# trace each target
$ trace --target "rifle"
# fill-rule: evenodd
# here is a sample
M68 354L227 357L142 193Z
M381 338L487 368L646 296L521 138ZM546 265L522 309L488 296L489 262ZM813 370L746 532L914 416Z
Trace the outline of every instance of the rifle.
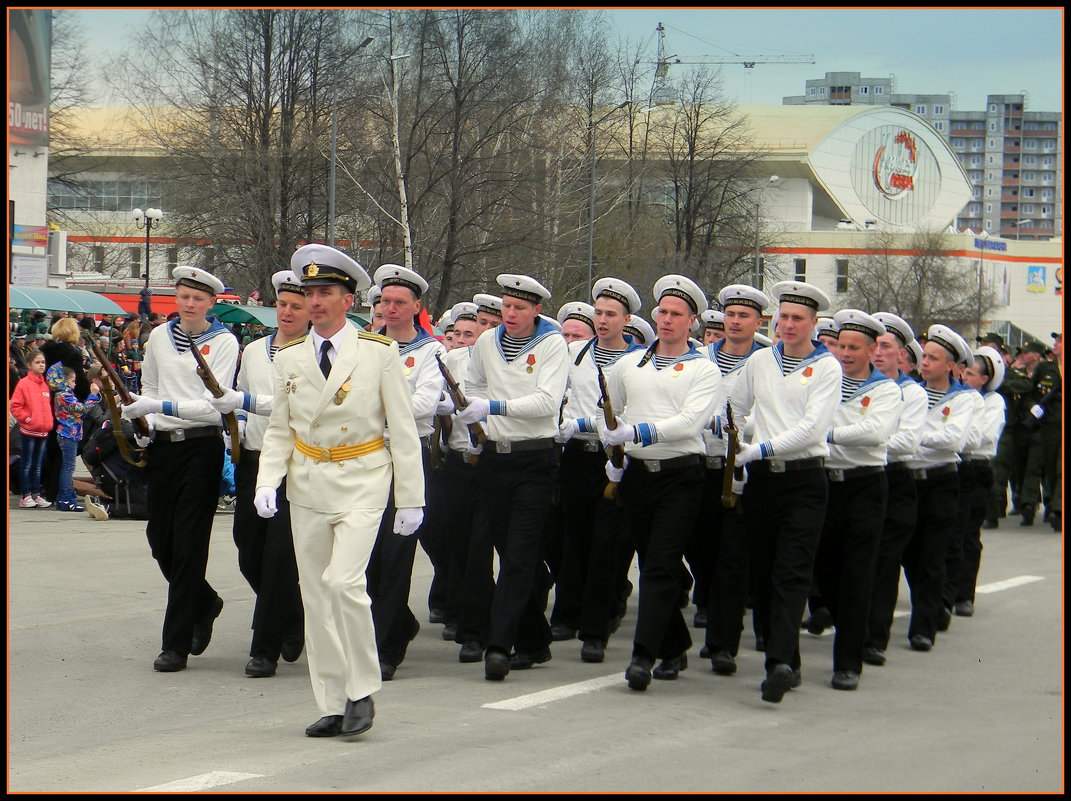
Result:
M447 386L447 391L454 403L456 409L460 411L468 406L468 402L456 381L443 361L440 354L436 352L435 357ZM467 424L470 440L473 445L482 445L487 439L486 433L479 422Z
M606 429L613 430L617 428L617 422L608 392L606 381L601 365L596 364L598 373L598 379L601 396L598 405L602 410ZM624 465L625 451L623 445L615 445L610 448L609 458L612 465L619 470ZM613 499L617 498L618 483L609 481L602 495L607 499Z
M204 385L214 397L218 398L224 396L224 391L212 373L210 368L196 344L192 341L190 350L197 362L197 373ZM240 438L237 419L232 411L223 416L227 424L231 440L231 462L235 465L239 464L240 450Z
M91 344L94 354L101 365L103 371L102 376L107 376L116 391L119 395L123 405L133 404L133 398L100 345L100 336L92 340ZM139 435L143 437L149 437L151 432L144 418L136 418L133 422ZM117 438L122 436L121 429L116 425L114 434ZM114 397L111 402L114 404Z
M115 400L112 382L106 372L102 371L99 377L105 405L108 409L113 432L120 454L124 460L136 467L143 467L147 465L147 461L144 456L145 450L140 451L140 457L131 447L123 431L121 412ZM141 417L139 421L144 422Z
M448 439L451 423L449 416L445 415L435 415L430 443L430 464L431 468L437 470L442 469L445 465L445 456L442 447L442 440L444 433Z
M739 442L739 431L735 425L730 401L726 400L726 423L723 427L723 431L727 436L728 442L721 500L724 508L735 508L738 496L732 488L734 478L738 481L744 480L744 468L735 468L736 455L740 449Z

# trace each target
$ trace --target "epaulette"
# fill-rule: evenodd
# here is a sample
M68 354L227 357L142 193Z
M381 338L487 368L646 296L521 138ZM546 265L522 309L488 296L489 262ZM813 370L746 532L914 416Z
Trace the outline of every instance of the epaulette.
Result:
M385 345L389 345L395 341L386 336L369 332L359 330L358 332L359 338L378 342Z
M299 338L280 347L279 351L283 350L292 346L297 345L305 341L307 337L307 335Z

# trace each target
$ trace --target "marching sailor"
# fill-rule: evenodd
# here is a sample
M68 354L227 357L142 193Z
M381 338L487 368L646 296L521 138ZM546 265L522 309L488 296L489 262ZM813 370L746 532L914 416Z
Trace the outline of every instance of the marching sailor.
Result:
M725 329L724 315L722 311L708 309L700 314L700 320L703 326L702 341L702 346L709 346L721 340L726 336Z

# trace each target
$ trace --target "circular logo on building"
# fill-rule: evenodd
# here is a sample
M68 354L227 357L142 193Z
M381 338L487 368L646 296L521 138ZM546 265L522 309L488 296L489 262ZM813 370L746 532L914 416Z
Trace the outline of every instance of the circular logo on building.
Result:
M874 157L872 171L874 183L879 192L891 199L901 199L906 193L915 191L915 182L918 165L918 148L915 137L908 131L902 129L894 133L890 132L877 149Z

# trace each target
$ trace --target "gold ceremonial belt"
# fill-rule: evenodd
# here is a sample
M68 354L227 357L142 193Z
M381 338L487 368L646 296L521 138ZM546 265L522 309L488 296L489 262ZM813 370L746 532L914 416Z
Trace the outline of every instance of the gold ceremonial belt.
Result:
M342 461L370 454L385 448L384 438L382 436L375 439L354 445L340 446L330 448L312 447L295 436L295 445L299 452L314 459L318 462Z

